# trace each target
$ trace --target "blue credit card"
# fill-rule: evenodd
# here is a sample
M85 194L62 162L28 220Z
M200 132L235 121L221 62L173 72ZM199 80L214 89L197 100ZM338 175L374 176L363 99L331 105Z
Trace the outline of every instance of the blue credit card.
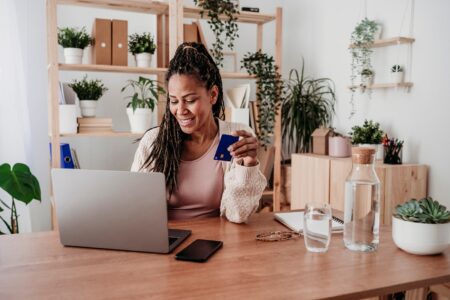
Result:
M226 134L222 134L221 138L214 157L214 160L216 160L231 161L232 157L230 153L227 149L229 146L233 144L239 140L239 137Z

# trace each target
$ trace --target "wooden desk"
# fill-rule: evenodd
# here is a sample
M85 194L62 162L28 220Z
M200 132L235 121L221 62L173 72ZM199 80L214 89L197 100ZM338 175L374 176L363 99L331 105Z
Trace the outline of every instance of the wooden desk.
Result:
M197 238L224 240L224 247L205 264L176 261L173 254L167 255L64 247L60 245L57 231L9 236L0 236L0 299L129 299L157 298L180 299L198 298L213 299L312 299L324 298L347 299L369 297L446 282L450 282L450 249L438 256L414 256L401 251L392 242L390 227L382 226L380 249L374 253L356 253L345 249L342 242L342 235L334 235L328 252L324 254L306 252L303 239L269 243L255 241L255 235L261 231L285 229L282 225L274 221L271 213L254 215L246 225L233 224L219 218L173 223L172 228L188 228L193 230L192 236L179 247L175 253Z

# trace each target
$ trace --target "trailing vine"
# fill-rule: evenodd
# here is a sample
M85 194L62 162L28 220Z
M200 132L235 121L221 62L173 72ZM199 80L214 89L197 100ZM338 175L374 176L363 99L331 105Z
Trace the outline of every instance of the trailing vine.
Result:
M265 148L271 144L271 137L274 133L275 117L281 104L282 88L283 86L281 76L278 72L278 68L275 64L274 58L266 54L260 50L255 53L247 52L241 62L248 73L248 74L256 76L256 80L257 90L256 94L258 111L258 130L257 134L261 144Z
M237 19L235 15L240 13L239 12L237 4L231 0L194 0L195 5L199 6L203 9L200 13L203 18L205 11L207 12L208 19L207 23L208 23L215 36L215 42L212 43L213 48L210 52L214 58L216 63L219 67L223 67L223 49L225 44L225 40L228 40L227 47L234 50L234 41L239 37ZM228 18L224 20L220 20L220 15L224 15ZM222 36L225 31L225 38L222 40Z

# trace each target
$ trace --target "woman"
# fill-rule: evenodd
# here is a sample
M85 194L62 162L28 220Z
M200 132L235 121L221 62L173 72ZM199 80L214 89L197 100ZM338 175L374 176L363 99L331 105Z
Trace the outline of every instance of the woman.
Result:
M202 44L192 43L184 43L178 47L174 57L170 62L166 78L168 89L168 104L160 126L146 132L139 144L132 167L132 171L151 172L161 172L165 174L168 197L168 219L183 219L224 215L230 221L238 223L243 222L257 209L262 193L266 185L266 179L259 169L259 164L256 158L258 143L250 128L245 125L223 122L224 108L222 84L220 73L212 58ZM229 147L233 160L229 162L218 161L213 159L221 134L231 134L240 137L239 141Z

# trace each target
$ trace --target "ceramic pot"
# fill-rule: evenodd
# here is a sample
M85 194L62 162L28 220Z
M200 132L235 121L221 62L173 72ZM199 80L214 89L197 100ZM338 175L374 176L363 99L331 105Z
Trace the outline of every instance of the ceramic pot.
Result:
M135 54L136 62L137 67L141 67L148 68L150 67L152 55L149 53L138 53L140 54Z
M80 100L80 103L81 113L83 117L94 117L96 116L97 100Z
M334 137L329 137L329 151L328 155L332 157L350 157L351 155L351 142L349 138L347 137L336 136Z
M129 120L132 134L133 133L143 133L150 128L151 122L151 117L152 111L148 108L137 108L134 113L132 108L127 108L127 113Z
M401 72L391 72L391 79L393 83L402 83L403 81L404 76L404 72L403 71Z
M83 53L83 49L77 48L64 48L64 52L65 62L67 64L82 64Z

